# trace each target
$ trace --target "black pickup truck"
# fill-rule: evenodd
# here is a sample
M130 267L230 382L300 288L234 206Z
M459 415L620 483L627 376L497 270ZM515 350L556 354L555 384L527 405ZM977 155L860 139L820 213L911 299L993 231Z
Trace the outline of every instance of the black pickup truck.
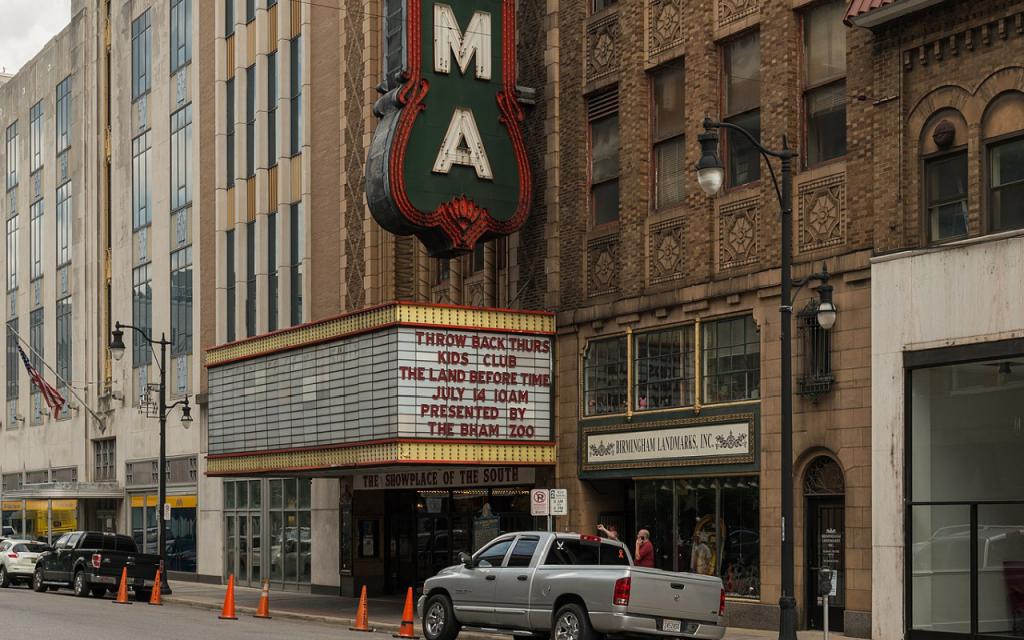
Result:
M123 568L127 568L128 586L133 589L137 600L149 600L160 560L158 555L139 553L135 542L130 536L97 532L70 532L60 537L53 545L53 550L42 554L37 561L32 584L34 590L38 592L71 587L77 597L93 596L101 597L108 591L117 591Z

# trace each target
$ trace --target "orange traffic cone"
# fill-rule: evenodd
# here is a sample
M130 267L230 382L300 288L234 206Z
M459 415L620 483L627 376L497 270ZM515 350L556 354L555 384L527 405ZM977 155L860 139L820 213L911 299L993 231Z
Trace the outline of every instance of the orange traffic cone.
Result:
M269 613L269 579L265 579L263 582L261 594L257 610L253 617L259 618L268 619L272 617Z
M419 638L415 634L413 595L413 590L410 586L407 592L407 596L403 610L402 619L399 633L392 635L396 638L413 639Z
M372 632L375 630L369 627L368 622L367 597L366 588L365 584L361 590L361 594L357 610L355 622L355 626L349 628L353 631Z
M235 613L235 604L234 589L235 579L233 574L230 574L226 594L221 614L220 613L219 619L224 620L236 620L238 619Z
M162 588L162 580L161 569L158 567L149 602L150 605L162 606L161 596Z
M128 598L127 591L127 585L128 581L127 576L127 568L125 565L122 570L117 596L113 603L120 604L133 604Z

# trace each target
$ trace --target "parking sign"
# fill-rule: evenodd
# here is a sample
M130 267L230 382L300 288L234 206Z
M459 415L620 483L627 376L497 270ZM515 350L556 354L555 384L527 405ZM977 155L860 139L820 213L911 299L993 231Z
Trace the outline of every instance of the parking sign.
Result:
M567 489L551 489L549 492L550 515L555 516L563 516L568 515L567 500Z
M530 492L531 500L531 516L546 516L550 515L549 502L549 491L546 489L535 489Z

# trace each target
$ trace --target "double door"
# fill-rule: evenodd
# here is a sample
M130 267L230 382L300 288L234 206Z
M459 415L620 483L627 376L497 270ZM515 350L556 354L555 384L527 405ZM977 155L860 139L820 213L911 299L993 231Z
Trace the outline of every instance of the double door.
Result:
M236 584L250 586L260 586L263 576L262 514L247 512L235 512L225 516L225 543L226 573L235 575Z

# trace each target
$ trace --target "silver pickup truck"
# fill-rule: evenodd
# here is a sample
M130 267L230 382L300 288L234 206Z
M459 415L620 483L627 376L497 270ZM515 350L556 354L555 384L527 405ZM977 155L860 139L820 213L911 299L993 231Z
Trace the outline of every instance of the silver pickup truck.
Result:
M501 535L472 556L460 554L462 564L444 569L426 581L418 605L426 640L453 640L463 627L559 640L595 640L603 635L657 636L678 638L721 639L726 631L723 620L725 602L722 581L717 577L671 572L633 566L629 550L620 542L586 535L538 532L526 532Z

